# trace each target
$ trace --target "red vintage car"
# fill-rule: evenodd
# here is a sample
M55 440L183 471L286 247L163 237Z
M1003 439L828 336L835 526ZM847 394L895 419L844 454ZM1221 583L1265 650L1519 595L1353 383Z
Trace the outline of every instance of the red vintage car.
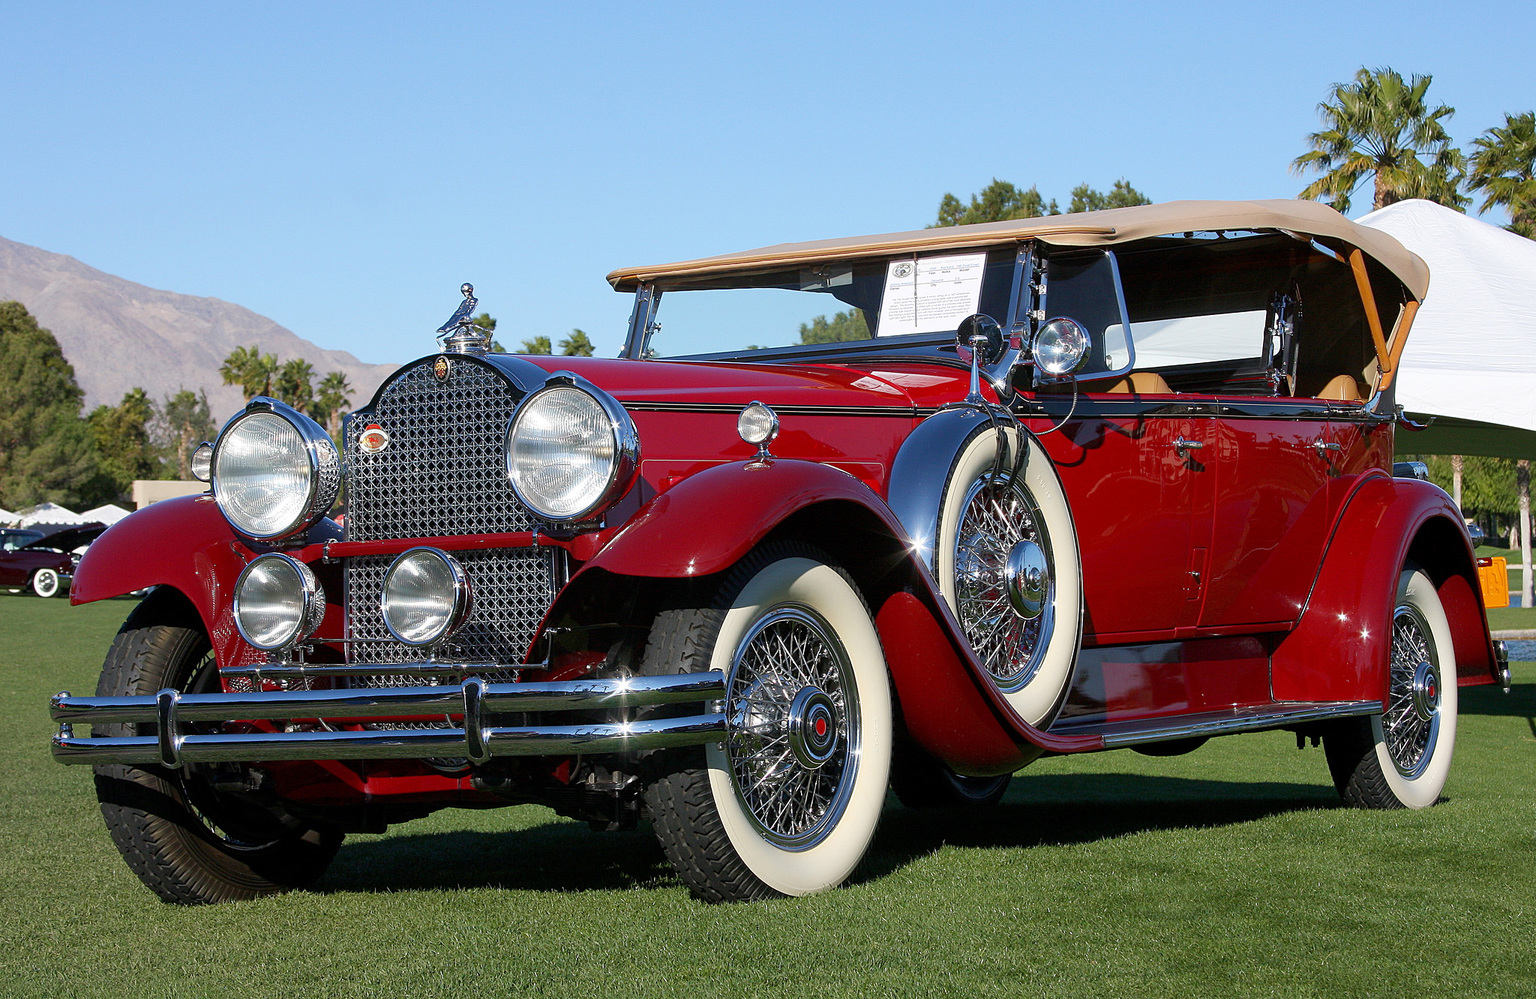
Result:
M85 547L105 530L105 526L97 521L90 524L66 528L47 535L40 531L7 528L0 539L0 586L14 590L25 589L40 597L52 597L68 589L80 557L75 550Z
M1428 274L1423 262L1386 235L1307 202L1193 202L781 246L610 274L635 305L620 359L496 355L470 319L474 292L440 333L441 349L402 367L346 425L343 451L308 417L261 397L228 422L208 453L210 494L159 503L122 521L91 548L74 580L77 603L156 585L112 645L96 696L56 696L56 759L94 765L107 827L132 869L163 898L184 903L244 898L311 882L349 830L375 830L443 807L539 802L605 830L649 820L680 877L704 900L812 893L844 882L870 846L889 785L909 806L995 803L1013 774L1038 756L1129 747L1156 754L1187 752L1211 736L1280 728L1318 739L1344 799L1364 807L1427 807L1439 798L1453 752L1459 686L1509 681L1505 657L1489 636L1464 521L1448 497L1428 482L1392 476L1395 374ZM328 518L345 483L345 528Z

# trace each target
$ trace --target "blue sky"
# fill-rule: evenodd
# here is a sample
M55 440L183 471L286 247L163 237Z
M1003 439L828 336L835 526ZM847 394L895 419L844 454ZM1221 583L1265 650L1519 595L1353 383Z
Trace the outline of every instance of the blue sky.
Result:
M1195 4L1107 3L658 3L94 4L0 0L0 127L0 236L65 254L144 285L241 303L325 347L347 349L369 362L400 362L431 351L433 331L455 307L459 283L472 280L504 343L584 328L604 355L617 351L630 304L603 281L610 269L789 241L916 228L932 221L942 193L968 196L998 176L1063 202L1081 181L1105 190L1120 176L1154 199L1292 197L1305 183L1289 172L1330 86L1364 66L1435 75L1429 96L1458 110L1448 127L1459 145L1536 103L1536 7L1504 3ZM1350 214L1369 210L1367 191Z

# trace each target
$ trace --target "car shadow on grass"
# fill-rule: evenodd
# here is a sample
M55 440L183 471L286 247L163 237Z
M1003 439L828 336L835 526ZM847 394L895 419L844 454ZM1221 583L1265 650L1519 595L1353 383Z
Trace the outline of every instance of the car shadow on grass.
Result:
M322 893L491 888L525 891L572 892L623 890L676 884L675 878L647 824L631 832L594 834L584 823L553 820L546 824L504 832L467 831L392 835L385 838L346 842L315 890Z
M855 884L878 880L946 846L987 849L1016 849L1096 842L1159 829L1226 827L1285 813L1334 807L1339 799L1330 786L1316 784L1226 782L1128 774L1040 775L1018 777L1002 804L981 809L907 809L890 800L873 848L854 877ZM507 832L463 831L398 835L347 842L315 890L326 893L492 888L512 891L577 892L675 888L679 883L646 823L627 833L593 833L581 822L555 821Z
M1514 683L1507 695L1498 685L1484 685L1460 688L1458 710L1459 714L1502 717L1516 717L1524 719L1532 734L1536 736L1536 683Z

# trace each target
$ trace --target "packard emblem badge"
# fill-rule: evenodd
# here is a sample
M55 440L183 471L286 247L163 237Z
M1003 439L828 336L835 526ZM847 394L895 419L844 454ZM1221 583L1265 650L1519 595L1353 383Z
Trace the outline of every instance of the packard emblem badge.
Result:
M381 452L389 445L390 435L378 423L372 423L367 425L359 438L359 448L363 453L374 454Z
M436 360L433 366L433 374L439 382L446 381L450 372L450 363L447 358L443 356L439 356Z

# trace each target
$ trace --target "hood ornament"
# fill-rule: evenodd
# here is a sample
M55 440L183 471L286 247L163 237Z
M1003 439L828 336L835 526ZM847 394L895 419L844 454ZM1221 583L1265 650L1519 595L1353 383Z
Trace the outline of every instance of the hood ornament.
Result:
M445 352L468 354L486 354L490 352L492 336L491 331L473 324L471 316L478 303L472 284L464 283L460 290L464 298L455 312L436 332Z

